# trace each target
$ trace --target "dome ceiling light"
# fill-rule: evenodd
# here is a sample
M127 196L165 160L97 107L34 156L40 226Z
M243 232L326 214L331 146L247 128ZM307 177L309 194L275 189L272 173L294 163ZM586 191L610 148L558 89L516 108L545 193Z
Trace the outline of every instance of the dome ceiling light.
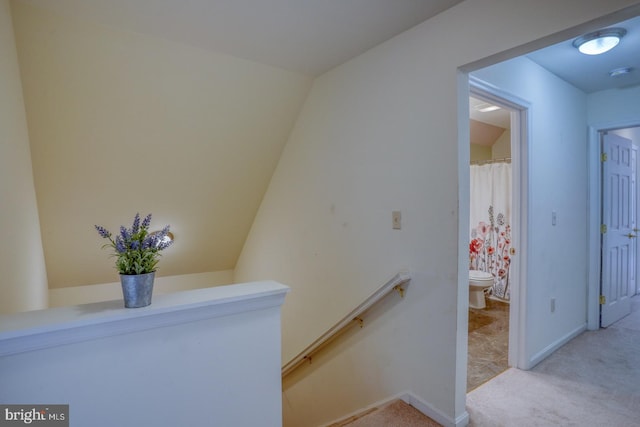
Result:
M614 48L619 43L621 38L626 34L626 30L623 28L607 28L586 34L574 40L573 45L575 47L582 53L588 55L598 55L606 52Z

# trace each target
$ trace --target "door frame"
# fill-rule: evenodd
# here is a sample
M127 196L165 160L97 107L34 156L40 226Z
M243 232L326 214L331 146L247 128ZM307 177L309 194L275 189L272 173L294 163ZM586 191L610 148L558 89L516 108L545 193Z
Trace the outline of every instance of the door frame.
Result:
M600 328L600 306L599 302L601 279L601 253L602 249L600 231L600 226L602 222L602 183L602 172L600 162L600 133L613 130L640 126L640 119L625 120L606 122L589 125L588 130L588 234L588 259L587 326L587 330L596 330ZM636 266L636 274L639 272Z
M526 315L527 281L527 259L530 252L529 247L528 233L529 225L528 219L529 195L529 142L531 138L531 106L529 102L473 76L469 75L469 95L489 102L511 111L512 207L512 245L517 251L512 261L510 274L512 278L509 317L508 365L521 369L530 369L531 367L527 359L527 319Z

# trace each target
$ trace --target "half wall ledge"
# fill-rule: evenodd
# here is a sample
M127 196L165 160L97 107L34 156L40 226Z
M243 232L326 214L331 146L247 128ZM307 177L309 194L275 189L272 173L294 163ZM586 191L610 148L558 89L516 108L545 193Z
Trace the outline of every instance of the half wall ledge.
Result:
M152 304L146 307L131 309L124 308L122 300L118 300L96 303L32 311L0 316L0 356L5 356L101 338L119 335L245 312L281 306L290 288L274 281L255 282L213 287L154 296Z

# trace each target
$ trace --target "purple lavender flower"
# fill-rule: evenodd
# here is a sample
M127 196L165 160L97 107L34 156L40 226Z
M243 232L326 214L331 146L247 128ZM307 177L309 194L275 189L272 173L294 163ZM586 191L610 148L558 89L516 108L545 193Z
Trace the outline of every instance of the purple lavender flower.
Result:
M97 230L101 237L105 238L109 238L111 237L111 233L103 227L96 225L95 226L96 230Z
M167 236L170 230L170 226L168 225L164 227L159 234L160 234L160 238L163 239Z
M117 253L121 254L125 253L127 249L122 237L121 236L117 236L115 242L115 249Z
M133 223L131 231L131 234L135 234L138 233L140 226L140 217L139 213L136 213Z
M168 247L172 244L172 240L168 238L167 237L170 229L170 225L166 225L157 235L158 238L157 243L157 249L160 250L166 249Z
M164 239L159 242L157 248L159 250L163 250L169 247L173 242L173 241L168 239Z
M130 240L130 236L131 238L129 231L123 226L121 226L120 229L120 234L122 238L125 242Z
M118 234L114 236L107 230L103 227L94 225L101 237L109 239L109 243L105 244L102 248L111 247L116 260L116 267L120 274L128 275L149 273L155 271L160 255L160 251L169 247L173 242L167 238L169 231L168 225L160 231L149 233L148 230L151 220L151 214L147 215L141 222L139 213L137 213L134 218L131 229L121 226Z
M152 215L150 212L144 219L142 223L142 229L148 229L150 225Z
M145 251L146 250L152 247L151 242L152 244L152 238L149 236L147 236L143 241L142 243L141 250Z
M143 243L143 247L150 249L156 248L156 247L158 243L158 233L153 233L155 234L151 234L146 237Z

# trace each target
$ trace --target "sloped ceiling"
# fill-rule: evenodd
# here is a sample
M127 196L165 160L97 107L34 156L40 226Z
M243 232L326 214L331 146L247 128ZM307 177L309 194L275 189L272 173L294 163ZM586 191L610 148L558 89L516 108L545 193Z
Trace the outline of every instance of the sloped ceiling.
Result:
M322 0L183 0L12 0L11 5L28 121L34 176L49 286L55 288L117 281L117 272L92 225L98 224L116 232L120 225L129 225L135 213L152 213L154 229L170 224L177 240L163 255L158 274L164 276L233 269L283 148L314 77L460 1L447 0Z
M500 136L504 133L505 129L497 126L492 125L471 119L470 122L470 143L473 144L485 146L492 146Z
M509 111L503 109L499 109L491 111L481 111L483 108L492 106L492 104L470 96L469 100L470 124L470 143L473 144L491 147L503 133L505 130L510 129L510 115Z
M316 76L332 68L456 4L462 0L206 0L20 0L67 16L85 19L126 30L154 36L283 68L294 71Z
M108 251L99 249L104 242L93 228L95 223L117 233L120 225L130 226L134 215L153 213L153 229L170 224L176 243L163 254L157 275L164 276L217 271L233 269L294 121L310 88L311 79L304 75L155 38L56 15L42 9L13 3L13 15L29 132L34 178L49 287L54 288L118 281L118 275Z

